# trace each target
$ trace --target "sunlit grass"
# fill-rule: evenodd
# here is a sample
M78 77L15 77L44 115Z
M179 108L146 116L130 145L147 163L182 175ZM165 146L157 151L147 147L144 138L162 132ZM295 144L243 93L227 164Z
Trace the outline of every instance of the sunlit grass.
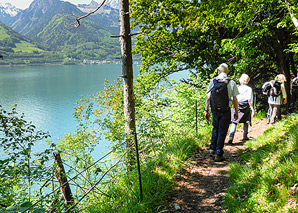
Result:
M38 52L42 52L42 50L31 44L27 42L22 41L21 43L17 43L15 44L16 46L15 48L11 48L16 52L20 52L33 53L34 51Z
M228 212L297 212L298 210L298 149L298 114L292 114L292 115L278 122L267 129L264 134L246 144L251 147L257 147L257 150L249 149L242 152L242 161L236 163L230 164L231 168L230 174L231 178L231 185L226 196L225 203L228 208Z

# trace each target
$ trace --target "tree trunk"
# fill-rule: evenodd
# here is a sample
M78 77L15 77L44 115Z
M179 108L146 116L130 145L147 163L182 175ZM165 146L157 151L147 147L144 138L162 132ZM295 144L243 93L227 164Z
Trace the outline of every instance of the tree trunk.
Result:
M119 0L120 25L120 38L121 48L122 66L122 70L124 89L124 109L125 125L126 145L128 150L127 159L127 167L130 171L131 166L135 164L134 155L134 133L136 128L135 123L135 104L133 86L133 77L132 54L132 49L130 29L129 3L128 0Z
M289 103L290 97L290 75L289 66L287 62L285 53L284 52L284 48L285 50L283 43L284 41L283 36L283 35L280 31L279 35L276 36L277 40L277 54L280 66L281 73L285 75L287 81L285 82L285 86L286 90L288 103L287 104L287 112L288 110Z
M59 183L60 187L61 194L65 204L68 205L73 203L74 202L72 194L67 178L63 164L60 153L54 153L55 163L54 161L55 167L55 174Z

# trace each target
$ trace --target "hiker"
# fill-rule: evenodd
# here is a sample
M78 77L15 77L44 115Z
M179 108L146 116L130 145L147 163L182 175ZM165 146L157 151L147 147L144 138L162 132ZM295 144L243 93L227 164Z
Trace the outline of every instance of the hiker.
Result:
M298 98L298 73L297 71L297 75L292 81L291 86L292 94L290 104L290 112L293 112L295 108L295 103Z
M243 139L241 140L249 140L248 136L248 127L249 123L251 126L251 113L254 118L255 114L253 106L253 92L251 87L247 85L250 80L249 76L246 74L242 74L239 80L240 84L238 87L239 94L237 95L238 107L238 119L234 119L233 116L231 120L232 124L230 130L228 144L232 144L237 125L239 123L243 123ZM231 112L232 112L232 116L235 112L235 108L234 107Z
M209 120L210 116L209 111L209 107L211 104L211 110L213 119L212 124L213 125L211 143L209 151L208 150L209 154L215 154L214 160L218 162L224 160L223 153L224 142L226 137L231 119L231 112L230 108L231 107L231 99L236 110L234 116L237 121L238 117L238 104L236 96L239 94L236 84L233 80L228 79L227 75L229 72L228 66L225 62L218 67L219 75L214 79L210 81L207 92L205 112L205 119Z
M274 94L270 93L270 95L268 98L268 102L270 110L270 119L269 124L273 124L274 123L278 120L278 116L280 112L280 106L282 103L282 99L284 99L283 105L287 103L287 95L286 93L284 84L286 80L285 76L282 74L280 74L275 77L275 81L276 81L280 84L279 88L275 87L273 88L275 89L277 94Z

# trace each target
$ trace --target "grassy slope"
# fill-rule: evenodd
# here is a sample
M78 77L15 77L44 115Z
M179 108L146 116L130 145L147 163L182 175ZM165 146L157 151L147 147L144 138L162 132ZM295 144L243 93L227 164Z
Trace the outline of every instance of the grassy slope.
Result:
M235 163L231 164L231 186L228 191L225 202L230 212L298 212L298 135L297 131L298 127L298 114L291 114L288 118L280 121L268 128L263 135L247 143L247 146L257 148L245 150L242 154L242 162Z
M23 52L30 53L36 52L40 52L44 51L42 50L36 46L36 45L29 42L28 39L20 35L6 26L4 24L0 23L0 42L4 42L2 43L7 45L1 47L3 48L7 48L7 50L12 50L10 51L15 53L19 52Z

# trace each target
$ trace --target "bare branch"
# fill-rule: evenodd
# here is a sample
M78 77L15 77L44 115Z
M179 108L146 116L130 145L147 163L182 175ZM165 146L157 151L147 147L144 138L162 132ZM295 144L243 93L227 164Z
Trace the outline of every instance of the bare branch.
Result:
M90 12L87 14L83 16L79 17L76 19L77 25L75 26L76 28L80 26L80 20L87 17L92 14L96 12L104 5L107 0L103 0L103 1L95 10Z

